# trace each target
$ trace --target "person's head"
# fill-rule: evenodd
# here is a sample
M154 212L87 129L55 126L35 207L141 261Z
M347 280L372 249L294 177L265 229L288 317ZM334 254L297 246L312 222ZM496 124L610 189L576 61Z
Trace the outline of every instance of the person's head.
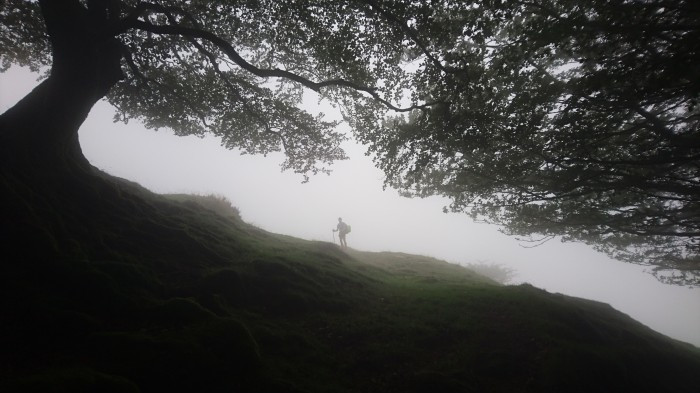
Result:
M339 217L338 220L340 222L342 222L342 218Z

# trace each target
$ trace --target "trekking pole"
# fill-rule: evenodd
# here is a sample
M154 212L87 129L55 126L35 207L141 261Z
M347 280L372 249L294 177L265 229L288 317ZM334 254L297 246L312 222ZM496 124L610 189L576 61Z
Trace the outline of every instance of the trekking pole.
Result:
M335 244L336 243L335 240L335 231L332 230L333 238L333 243Z

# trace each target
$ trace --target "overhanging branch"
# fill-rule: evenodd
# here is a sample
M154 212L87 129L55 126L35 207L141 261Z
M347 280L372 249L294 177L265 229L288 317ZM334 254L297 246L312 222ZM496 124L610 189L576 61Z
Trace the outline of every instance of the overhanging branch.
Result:
M342 79L333 79L319 82L315 82L297 74L282 69L267 69L259 68L248 62L241 56L229 42L206 30L178 25L156 25L144 21L128 18L123 20L116 34L120 34L132 28L163 35L178 35L189 38L196 38L206 40L220 49L234 62L240 67L254 75L264 78L276 77L290 80L299 83L303 86L317 92L326 87L342 87L369 94L374 99L393 111L400 112L408 112L420 109L426 109L438 103L433 102L402 108L394 105L380 96L375 88L364 86Z
M374 0L364 0L363 2L367 4L370 8L374 10L390 22L398 26L433 64L442 71L449 74L461 71L461 69L451 67L443 65L430 51L427 46L418 36L414 30L405 22L401 20L393 14L383 8Z

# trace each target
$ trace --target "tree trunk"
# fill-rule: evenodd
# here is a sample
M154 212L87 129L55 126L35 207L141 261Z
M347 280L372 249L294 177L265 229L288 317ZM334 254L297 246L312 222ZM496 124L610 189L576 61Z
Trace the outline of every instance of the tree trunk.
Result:
M6 170L19 172L56 171L70 164L76 166L85 167L86 163L79 145L77 131L86 117L90 107L95 103L78 94L79 86L71 88L61 76L53 75L43 82L13 107L0 116L0 137L3 153L2 161Z
M42 180L67 170L86 170L90 168L80 149L78 138L78 130L92 108L122 76L120 65L121 54L118 41L107 33L108 22L91 14L77 1L66 2L42 1L42 10L52 46L53 62L49 78L43 82L13 107L0 116L0 148L3 172L13 172L33 176L45 173L36 180Z
M53 62L49 77L15 105L0 116L0 202L2 217L0 234L5 245L16 248L17 252L26 257L45 257L53 255L76 241L76 229L85 225L85 220L75 214L95 214L104 190L92 167L82 153L78 138L78 130L96 102L106 95L110 88L123 77L120 66L121 54L119 42L108 33L108 22L88 11L78 0L64 1L45 0L40 3L52 46Z

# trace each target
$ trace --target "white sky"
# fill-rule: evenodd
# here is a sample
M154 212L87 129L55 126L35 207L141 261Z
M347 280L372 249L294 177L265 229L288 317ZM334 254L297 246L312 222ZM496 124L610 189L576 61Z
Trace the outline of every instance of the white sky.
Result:
M446 200L440 198L414 199L401 198L394 190L382 191L382 173L374 167L361 146L349 142L345 147L351 159L334 164L332 174L312 177L309 183L302 184L302 177L289 172L281 172L279 166L283 159L280 155L246 156L224 149L215 138L177 137L167 130L154 132L133 121L127 125L112 122L113 110L107 103L99 102L79 132L84 153L93 165L113 175L132 180L157 193L178 193L217 194L225 196L240 209L244 220L269 231L314 240L333 241L332 229L340 216L353 227L347 241L350 247L370 251L397 251L431 256L455 263L497 263L516 270L515 283L527 282L549 291L605 302L661 333L700 347L700 290L661 284L640 266L615 261L585 245L552 241L535 248L524 248L514 239L501 234L496 226L474 223L466 215L441 213ZM16 66L0 76L0 113L8 108L36 85L37 76Z

